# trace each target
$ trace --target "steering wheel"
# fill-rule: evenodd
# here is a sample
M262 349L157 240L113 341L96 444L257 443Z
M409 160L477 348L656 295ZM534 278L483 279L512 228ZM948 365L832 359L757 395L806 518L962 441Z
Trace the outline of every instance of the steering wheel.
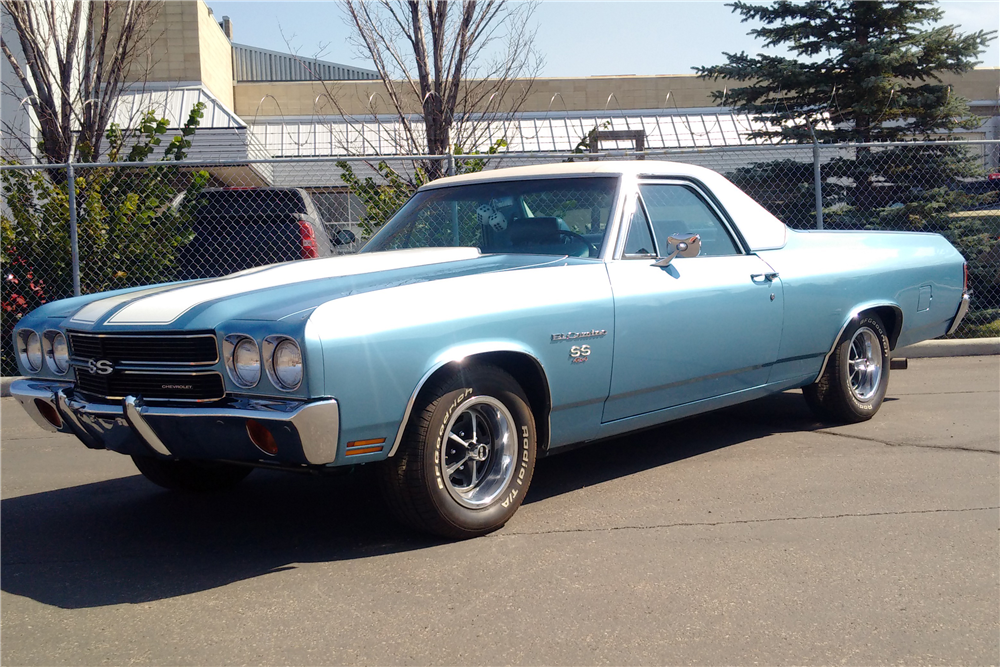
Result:
M556 232L564 238L563 243L569 245L574 243L583 244L586 248L588 252L588 257L595 257L599 255L599 251L596 245L592 243L580 234L567 230L560 229ZM566 253L575 256L584 256L574 253Z

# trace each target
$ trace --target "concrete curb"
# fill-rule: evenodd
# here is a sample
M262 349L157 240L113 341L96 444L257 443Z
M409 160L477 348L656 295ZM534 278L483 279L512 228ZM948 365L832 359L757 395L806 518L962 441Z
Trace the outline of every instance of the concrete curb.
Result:
M21 377L2 377L0 380L0 397L10 397L10 386L12 382L19 379L24 379Z
M892 357L913 358L947 357L991 355L1000 355L1000 337L993 338L930 340L897 349L892 353Z
M923 358L969 356L994 355L1000 355L1000 338L981 338L979 339L947 340L930 340L895 350L891 355L895 358ZM0 397L10 397L10 383L22 377L1 377L0 382Z

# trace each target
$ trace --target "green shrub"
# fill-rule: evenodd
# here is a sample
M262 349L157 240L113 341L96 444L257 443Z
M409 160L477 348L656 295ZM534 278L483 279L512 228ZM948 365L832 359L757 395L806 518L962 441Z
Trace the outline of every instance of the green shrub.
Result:
M196 104L179 134L171 139L160 161L138 167L160 144L169 122L150 111L144 115L136 129L124 131L114 124L108 132L110 161L137 162L137 167L89 167L75 169L74 182L76 202L81 293L85 294L174 280L176 249L192 239L190 208L196 197L186 196L180 205L172 206L172 201L181 191L196 192L208 183L207 171L184 171L172 163L184 159L205 107L202 103ZM0 218L0 256L4 269L4 285L0 318L3 375L17 374L11 335L19 318L46 302L73 295L68 182L65 168L54 169L6 170L0 173L0 181L7 206ZM125 146L130 146L128 154L122 157Z

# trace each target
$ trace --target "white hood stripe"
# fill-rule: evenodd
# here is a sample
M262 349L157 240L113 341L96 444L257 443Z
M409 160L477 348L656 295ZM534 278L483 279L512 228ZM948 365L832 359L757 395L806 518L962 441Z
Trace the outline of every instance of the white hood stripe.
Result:
M89 324L95 323L106 314L121 304L141 298L170 289L178 289L176 285L162 285L150 289L140 290L108 298L97 300L88 304L75 313L70 320L72 323Z
M109 312L122 304L165 291L189 287L215 279L190 280L180 284L160 285L109 298L97 300L83 307L73 315L71 322L85 324L94 324ZM249 274L270 268L270 266L263 266L245 270L231 275L236 276Z
M430 248L344 256L319 260L281 264L268 269L241 273L229 277L171 290L135 300L108 319L108 324L170 324L193 307L207 302L257 290L312 280L363 274L471 259L479 256L478 248Z

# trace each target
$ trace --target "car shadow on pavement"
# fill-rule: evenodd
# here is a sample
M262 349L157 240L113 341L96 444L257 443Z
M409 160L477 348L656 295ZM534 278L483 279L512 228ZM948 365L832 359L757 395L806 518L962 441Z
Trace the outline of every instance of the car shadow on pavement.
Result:
M64 609L151 601L206 590L287 568L297 563L344 560L420 548L440 542L398 530L366 475L328 477L258 471L230 492L209 495L174 493L157 488L139 475L2 500L0 532L2 578L0 589Z
M441 541L405 530L393 521L381 501L370 468L357 473L332 477L257 471L232 492L209 495L172 493L157 488L138 475L6 499L0 502L1 590L61 608L85 608L128 603L137 604L206 590L295 567L295 563L321 563L398 553L440 545ZM784 394L705 416L663 426L540 461L526 502L540 502L558 495L780 431L821 428L805 408L800 395Z
M695 456L777 433L818 430L830 426L817 420L798 391L790 391L710 413L662 425L646 430L587 445L568 453L542 459L538 462L532 484L524 502L528 504Z

